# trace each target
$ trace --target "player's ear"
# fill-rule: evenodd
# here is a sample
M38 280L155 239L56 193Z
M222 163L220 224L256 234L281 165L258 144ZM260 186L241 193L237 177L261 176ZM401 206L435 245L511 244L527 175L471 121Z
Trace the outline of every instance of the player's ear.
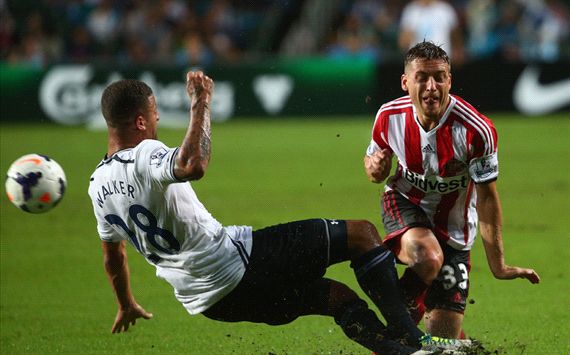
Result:
M135 125L136 129L142 131L146 130L146 122L143 116L139 114L135 119Z
M407 84L408 80L407 76L404 72L401 77L401 86L402 90L407 92L408 90Z

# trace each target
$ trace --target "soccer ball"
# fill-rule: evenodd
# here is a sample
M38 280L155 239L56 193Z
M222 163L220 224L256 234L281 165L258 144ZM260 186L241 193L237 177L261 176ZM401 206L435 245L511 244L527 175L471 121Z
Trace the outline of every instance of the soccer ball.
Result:
M31 213L43 213L49 211L60 202L64 194L67 183L64 171L56 161L44 155L34 154L28 154L17 159L10 167L7 173L5 187L9 200L17 207L24 211Z

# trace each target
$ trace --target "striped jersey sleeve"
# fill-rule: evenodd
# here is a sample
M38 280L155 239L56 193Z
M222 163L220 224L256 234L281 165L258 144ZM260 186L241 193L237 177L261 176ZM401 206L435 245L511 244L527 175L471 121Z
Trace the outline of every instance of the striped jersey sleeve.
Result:
M372 131L372 138L367 150L367 155L371 155L376 151L386 149L393 153L392 147L390 145L389 138L390 116L395 112L400 112L402 109L411 108L412 106L409 96L405 96L382 105L376 115L376 116Z
M480 113L468 103L459 97L454 96L457 101L453 111L463 123L467 129L467 140L469 163L469 173L472 180L476 183L483 183L492 181L497 179L499 171L498 160L498 138L496 130L491 120Z

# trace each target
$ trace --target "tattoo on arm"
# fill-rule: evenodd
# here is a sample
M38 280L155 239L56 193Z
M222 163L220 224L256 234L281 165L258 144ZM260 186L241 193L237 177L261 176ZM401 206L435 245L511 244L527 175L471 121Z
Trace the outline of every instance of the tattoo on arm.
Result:
M209 97L204 98L192 97L191 120L188 130L179 150L175 173L179 178L184 176L186 170L192 170L192 166L201 166L204 170L209 161L211 153L211 129L209 103ZM178 169L178 175L176 172Z
M203 114L204 118L201 128L200 147L200 159L209 161L211 154L211 129L210 112L207 102L204 107L206 107Z

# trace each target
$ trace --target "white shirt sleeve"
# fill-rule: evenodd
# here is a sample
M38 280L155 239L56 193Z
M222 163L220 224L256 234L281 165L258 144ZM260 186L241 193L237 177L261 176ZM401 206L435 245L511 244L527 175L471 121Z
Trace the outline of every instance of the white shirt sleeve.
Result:
M104 220L102 220L100 216L96 213L97 225L97 229L99 236L102 241L111 242L118 242L125 239L108 223Z
M161 142L156 140L144 140L139 146L136 159L136 168L140 175L150 180L151 183L155 183L161 185L179 182L182 182L175 177L174 172L174 166L178 148L169 148Z
M366 153L368 156L372 156L376 151L380 151L382 150L378 144L372 139L366 151Z

